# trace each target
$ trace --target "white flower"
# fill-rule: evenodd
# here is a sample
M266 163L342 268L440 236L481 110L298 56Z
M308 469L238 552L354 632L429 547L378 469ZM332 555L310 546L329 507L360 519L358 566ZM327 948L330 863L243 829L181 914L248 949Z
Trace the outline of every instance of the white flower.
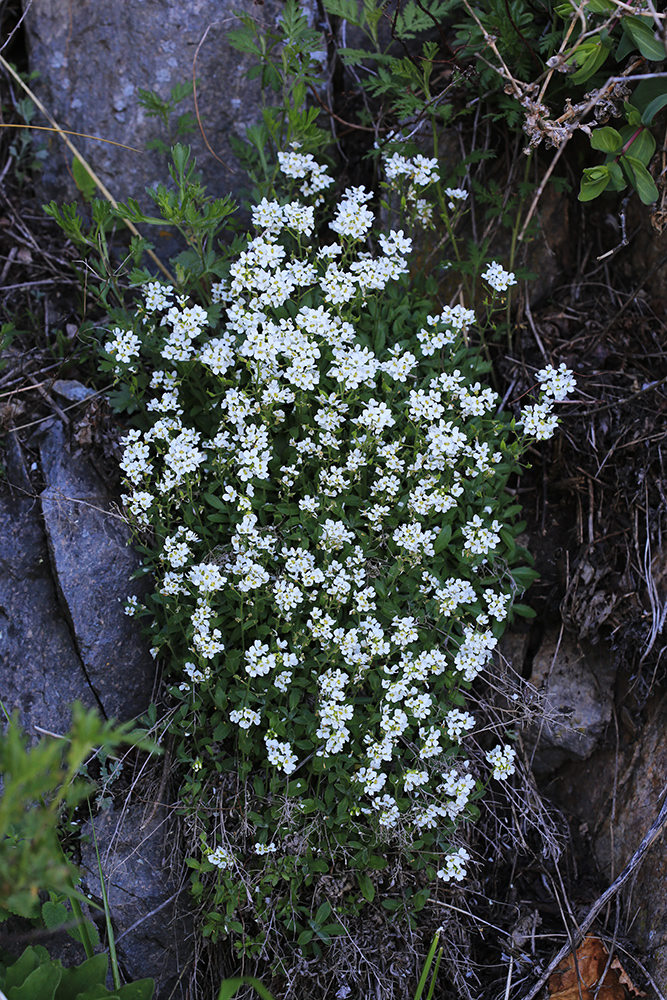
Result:
M502 781L506 781L511 774L515 773L515 765L516 751L509 745L505 743L504 747L499 745L486 753L486 759L493 767L493 777Z
M355 776L356 781L363 784L365 795L373 796L384 787L386 780L386 774L372 768L364 767L359 770Z
M392 535L393 540L399 547L404 548L409 552L418 556L427 555L431 556L435 555L433 544L437 534L436 530L424 529L417 521L402 525L395 529Z
M271 842L267 844L263 844L257 841L254 846L255 855L256 854L261 856L276 852L277 848L274 842Z
M373 808L379 812L378 820L380 825L391 828L397 824L400 817L400 812L395 800L392 796L386 794L373 800Z
M454 659L456 669L462 672L465 680L472 681L488 662L490 653L497 644L497 640L489 630L479 632L470 626L464 626L464 638L459 647Z
M184 671L193 683L201 683L211 678L211 669L207 666L203 671L196 668L194 663L188 662L184 666Z
M408 792L418 787L427 783L429 776L428 772L424 770L408 770L403 774L404 782L404 790Z
M554 369L551 365L547 365L543 370L538 371L536 377L541 384L541 389L545 392L548 397L552 397L556 401L562 401L576 386L576 381L571 370L567 369L564 363L561 363L558 369Z
M412 158L406 158L396 152L385 160L385 172L389 182L400 176L405 176L416 185L422 187L439 180L438 163L437 159L429 159L420 154Z
M167 309L171 304L171 297L174 288L170 285L162 285L158 282L148 282L143 288L145 307L148 312Z
M299 502L299 508L303 511L314 514L320 506L319 501L314 497L310 495L305 495Z
M499 531L501 526L497 519L493 521L490 528L486 527L479 515L474 515L472 519L463 526L461 530L466 539L464 548L473 555L484 555L496 548L500 541Z
M270 202L264 197L261 202L252 208L252 222L254 226L274 234L278 234L283 229L283 210L279 203L275 201ZM284 154L278 153L279 157Z
M282 769L287 776L295 770L298 759L293 753L289 742L280 742L268 733L264 738L267 749L269 763Z
M449 210L455 210L458 206L454 203L457 201L466 202L469 193L465 189L448 187L445 190L446 195L451 199L448 204Z
M443 869L438 870L437 877L448 883L452 879L461 882L467 873L465 862L470 860L470 856L464 848L460 848L445 858L445 865Z
M117 327L112 331L114 339L104 344L104 350L114 358L118 362L129 364L133 358L138 358L141 344L140 340L132 330L122 330Z
M498 594L490 590L484 591L484 598L488 606L490 615L500 621L504 620L507 616L507 606L511 600L511 594Z
M245 707L241 710L234 710L230 712L230 720L234 723L238 724L242 729L249 729L251 725L259 725L261 721L261 714L247 707Z
M550 397L544 401L525 408L521 412L520 420L517 421L517 425L522 426L527 437L534 437L538 440L545 440L552 437L558 425L558 419L552 411Z
M374 216L364 203L372 198L372 193L366 192L363 186L356 188L347 188L339 205L334 219L328 226L340 235L349 237L356 241L363 238L373 224Z
M459 742L463 733L475 727L475 720L473 716L466 712L462 712L457 709L452 709L447 713L446 720L446 727L449 738L455 742Z
M223 870L232 866L235 860L233 854L222 846L218 846L215 850L208 852L207 859L210 863Z
M353 531L348 530L344 522L327 518L324 522L322 528L322 534L320 540L322 547L329 552L343 548L345 545L354 541L355 535Z
M493 262L488 265L486 271L480 276L495 290L499 292L503 292L507 290L509 286L515 285L517 282L516 277L513 272L506 272L498 262Z
M281 672L274 677L274 684L281 692L285 693L288 691L292 681L293 674L289 669Z

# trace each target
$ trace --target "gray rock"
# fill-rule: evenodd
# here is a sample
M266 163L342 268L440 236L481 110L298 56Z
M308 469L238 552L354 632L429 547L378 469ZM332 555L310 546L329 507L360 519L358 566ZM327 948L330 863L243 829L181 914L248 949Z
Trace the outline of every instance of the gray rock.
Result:
M24 727L34 742L41 736L36 727L61 734L68 729L71 721L71 703L77 699L90 708L96 704L71 632L63 618L53 580L39 502L30 482L15 434L8 434L5 440L5 459L8 476L7 483L0 494L0 698L8 712L18 710Z
M96 394L95 390L85 386L77 380L67 379L59 379L53 382L51 388L53 392L71 402L80 402Z
M568 760L584 760L592 754L611 719L614 672L609 654L601 647L582 647L565 632L559 644L557 631L546 635L534 659L530 681L544 699L545 713L540 725L532 725L525 735L527 745L531 747L533 768L536 773L550 773Z
M610 746L601 746L587 761L567 764L549 784L550 797L571 815L581 832L588 835L598 865L607 884L611 884L632 858L658 815L664 800L667 769L667 696L663 694L646 705L646 722L641 726L641 712L636 714L637 726L621 709L619 713L619 740L614 739ZM627 934L642 953L642 960L657 983L662 987L667 983L667 856L663 832L646 855L641 865L622 890L622 914L628 925Z
M187 984L187 966L192 960L192 948L188 948L187 939L192 932L192 921L187 912L187 887L181 893L170 879L164 856L165 844L165 810L161 807L144 827L150 807L132 804L121 812L111 811L95 819L95 830L121 968L128 981L151 977L158 983L154 1000L185 997ZM82 873L89 892L101 902L101 891L97 861L90 824L86 824L81 832L88 835L82 846Z
M39 0L28 9L25 22L29 43L30 67L41 74L32 86L61 127L132 146L134 150L73 136L74 143L118 201L136 197L145 208L153 207L144 190L168 179L165 158L158 152L145 150L149 139L166 139L157 120L148 117L137 101L139 88L158 91L162 98L168 98L172 86L192 81L195 54L207 31L207 36L197 54L198 106L208 142L218 158L212 155L199 131L183 140L191 144L210 195L220 197L243 186L247 181L231 150L230 135L244 136L247 126L261 119L259 83L246 81L244 74L252 63L250 57L231 48L225 35L240 24L234 12L243 11L272 28L284 6L279 0L153 0L125 0L115 3L99 0L71 4L70 0ZM49 150L42 179L44 195L63 201L76 195L71 173L72 154L55 134L47 134ZM178 106L177 114L195 108L191 99Z
M129 530L119 515L111 511L112 501L102 481L86 458L68 451L62 424L54 423L46 431L40 442L42 470L48 486L40 496L52 566L63 609L72 629L77 649L88 679L105 714L124 720L141 714L149 705L154 677L154 666L136 620L125 615L124 608L127 596L134 593L141 597L148 586L147 580L142 586L131 580L132 573L139 567L139 558L129 546Z
M596 857L610 880L617 876L630 860L656 818L664 801L667 766L667 698L663 697L654 708L634 748L620 758L616 800L604 821L594 843ZM656 980L663 986L667 981L667 900L664 889L667 878L667 856L663 836L654 844L628 890L627 912L632 914L631 938L650 956L649 967Z

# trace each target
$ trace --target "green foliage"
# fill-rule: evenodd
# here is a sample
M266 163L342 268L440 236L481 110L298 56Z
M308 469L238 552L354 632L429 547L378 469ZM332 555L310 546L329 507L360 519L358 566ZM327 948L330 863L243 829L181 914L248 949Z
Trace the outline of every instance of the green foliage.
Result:
M424 966L415 993L414 1000L421 1000L430 977L430 984L425 1000L432 1000L434 992L443 951L442 947L438 948L441 931L437 930L425 960ZM256 978L247 976L223 980L216 1000L232 1000L243 985L250 985L263 1000L276 1000L269 990Z
M26 127L12 130L13 134L9 146L9 153L13 161L13 169L14 175L20 184L26 184L34 174L42 171L47 152L45 144L41 138L35 138L42 133L31 132L29 127L33 121L37 110L31 99L25 96L16 100L15 107L18 116L23 119Z
M227 33L227 40L237 50L255 57L256 62L248 72L248 78L259 80L264 118L259 125L248 128L244 142L233 139L233 145L251 179L261 192L275 180L276 152L295 144L309 151L320 150L331 143L331 136L317 125L319 109L308 105L308 97L322 81L322 38L320 32L309 27L307 16L297 0L286 0L276 28L269 28L250 14L238 13L240 27Z
M609 101L614 89L602 87L606 76L622 72L608 67L629 58L634 61L626 78L631 86L634 73L643 75L666 60L665 48L655 33L660 15L632 15L627 7L610 0L588 0L576 8L571 4L554 4L549 0L494 0L477 6L458 0L426 5L415 2L399 5L397 16L378 0L323 0L329 15L345 20L366 34L367 48L342 48L337 53L367 96L362 124L386 129L387 121L394 127L394 137L405 147L407 135L418 134L428 121L437 151L438 130L466 111L460 100L464 93L493 121L502 120L515 132L523 125L530 139L530 148L544 141L557 146L577 128L591 129L587 119L601 103L603 120L611 114L620 115L620 100ZM649 174L649 160L635 149L629 155L641 161L641 167L618 160L620 172L584 167L580 200L590 200L606 190L621 190L629 184L647 205L657 200L658 192ZM639 124L648 127L667 102L667 84L658 76L653 80L640 82L631 98L633 107L640 112ZM655 85L651 99L641 96L647 82ZM452 19L456 22L455 43L450 43ZM379 32L378 25L383 21L390 31ZM566 114L558 117L557 107L562 106ZM443 84L442 66L449 70Z
M469 283L486 282L479 338L492 333L494 311L516 279L474 246L465 256L454 229L464 214L465 192L440 188L436 160L386 158L385 209L402 229L376 233L366 191L348 188L340 205L321 206L332 180L309 153L278 152L277 184L252 212L258 235L244 239L211 269L224 276L206 292L195 273L183 276L191 301L154 281L146 284L143 303L104 346L100 367L114 376L124 405L135 404L134 428L126 437L127 511L140 531L150 526L157 544L141 547L157 585L146 607L127 606L150 619L154 651L170 663L182 802L202 827L201 854L188 860L193 894L205 908L204 936L231 935L239 952L259 954L276 926L302 951L316 955L345 929L346 919L375 900L388 858L424 873L427 881L457 877L467 852L454 848L457 826L475 818L484 783L459 769L465 756L456 726L468 687L506 625L511 605L535 576L515 539L523 528L504 485L518 463L531 431L518 432L511 416L497 413L497 395L483 383L490 367L469 338L475 314L461 306L434 312L435 276L407 263L411 244L404 231L430 225L429 192L436 195ZM334 909L318 899L317 885L344 866L356 881ZM433 889L431 885L382 902L399 919L412 922ZM229 803L223 840L208 819L220 787ZM453 434L447 460L429 440ZM449 781L457 804L438 805ZM545 395L537 421L552 421ZM403 690L395 675L405 668L412 679ZM395 723L403 739L387 737Z
M72 939L84 945L88 957L92 957L95 948L99 946L99 935L95 924L84 917L76 899L72 900L71 891L66 895L49 891L49 900L41 905L41 918L45 927L51 930L60 929L65 929ZM66 906L70 904L71 910Z
M605 165L584 169L579 196L579 201L591 201L605 191L623 191L629 183L637 192L642 202L648 205L658 200L658 190L647 168L655 151L656 143L648 128L654 117L667 103L667 84L662 84L666 92L651 98L652 90L636 96L637 105L625 103L625 112L628 122L620 131L608 126L593 130L590 137L591 148L607 153Z
M176 84L171 89L169 98L165 99L161 98L157 91L139 88L138 93L138 103L145 110L148 117L158 119L162 126L165 138L157 137L147 142L147 149L156 150L165 156L169 154L170 148L195 133L197 129L197 121L193 112L189 110L176 115L177 106L190 97L195 90L192 81L184 84Z
M40 946L28 946L18 958L0 949L0 994L8 1000L87 1000L152 1000L155 986L153 979L145 979L110 990L106 987L109 960L107 955L100 954L86 960L78 967L64 968L60 960L51 959L46 949Z
M30 748L16 717L8 721L0 738L0 771L3 775L3 793L0 802L0 921L12 913L27 917L39 914L39 890L49 890L59 896L82 898L73 888L78 873L65 857L60 846L57 830L63 811L71 810L91 793L91 785L76 776L95 747L102 746L110 750L125 742L145 748L152 747L127 724L121 726L101 721L95 712L85 710L78 702L72 708L72 727L63 739L44 738Z
M4 352L8 351L15 338L23 332L17 329L14 322L9 321L0 325L0 372L8 365L8 359L2 356Z
M215 199L207 195L196 174L190 147L177 144L171 149L172 163L169 167L171 186L160 184L148 192L155 203L159 215L146 215L134 198L114 208L106 201L93 198L90 203L90 222L86 221L75 203L60 205L53 201L42 208L59 225L63 232L86 256L86 266L79 271L82 286L113 319L127 316L126 305L128 278L139 284L151 273L141 269L144 254L155 246L142 237L132 236L126 258L119 267L111 257L108 238L113 226L128 222L137 226L173 226L187 244L187 249L175 259L176 281L182 281L187 271L190 280L209 278L216 275L217 262L213 247L222 230L230 227L235 205L230 196Z
M136 225L173 226L187 243L189 250L176 259L177 274L186 269L194 276L201 278L210 274L214 259L212 248L213 241L234 213L235 205L230 196L215 200L209 196L197 178L195 161L191 157L190 147L177 144L171 150L173 161L169 168L173 186L168 188L163 183L148 192L155 203L159 216L146 216L134 198L118 205L117 216Z
M78 157L74 157L72 164L72 173L77 187L82 194L85 201L91 201L94 196L97 189L95 182L88 171L84 167L82 162Z

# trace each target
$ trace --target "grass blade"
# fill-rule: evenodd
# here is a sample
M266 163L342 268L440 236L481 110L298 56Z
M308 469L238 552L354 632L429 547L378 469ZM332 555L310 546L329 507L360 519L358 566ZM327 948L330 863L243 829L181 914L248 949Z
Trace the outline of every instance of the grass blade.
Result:
M418 983L417 990L415 994L414 1000L421 1000L422 995L425 987L430 969L433 962L441 931L438 929L435 934L425 961L424 967ZM433 983L429 994L429 998L432 996L433 990ZM440 954L436 966L436 973L440 960Z
M116 951L114 934L111 919L111 915L101 863L93 819L91 815L91 824L96 855L106 923L113 980L115 989L121 989L121 980Z

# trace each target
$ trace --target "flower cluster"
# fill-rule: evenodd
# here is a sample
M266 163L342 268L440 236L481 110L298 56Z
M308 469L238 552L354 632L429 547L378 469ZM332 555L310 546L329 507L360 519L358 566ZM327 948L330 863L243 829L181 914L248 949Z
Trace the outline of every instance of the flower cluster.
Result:
M448 882L453 879L461 882L467 873L466 862L470 860L470 856L464 848L460 848L456 851L445 858L445 867L437 871L437 876L444 881Z
M490 263L481 277L497 292L505 292L511 286L517 284L515 273L506 271L500 264L494 261Z
M506 781L510 775L515 772L515 764L516 752L510 745L506 744L502 747L498 746L487 752L486 758L493 768L493 777L502 781Z
M411 242L401 229L372 238L371 194L362 187L347 188L332 215L325 244L313 245L316 200L332 180L311 156L293 150L279 156L280 168L315 204L266 198L251 212L257 232L229 265L228 274L215 288L211 313L154 282L145 287L141 334L116 332L105 350L116 363L133 366L141 350L152 372L145 409L148 429L127 431L121 465L127 482L126 509L140 525L153 524L162 543L156 558L155 644L185 681L173 691L184 703L222 719L215 740L231 739L238 759L265 773L284 796L313 777L342 803L336 823L356 823L362 840L419 838L443 851L480 786L465 764L461 743L476 725L459 694L488 666L514 600L512 522L505 519L504 484L525 441L515 436L509 419L496 414L499 396L478 378L483 368L460 353L476 313L460 304L410 316L410 328L395 334L383 309L407 271ZM537 411L563 398L574 382L563 365L537 373L546 396L522 417L525 438L545 436ZM387 161L387 175L424 187L437 178L437 162L395 155ZM463 879L468 854L462 849L447 856L438 876L446 881ZM497 778L512 773L513 751L507 746L487 758ZM493 285L512 284L514 277L493 264L484 277ZM255 855L282 851L277 827L269 843L255 841ZM220 869L232 863L220 847L207 856ZM452 188L448 197L464 201L464 193Z

